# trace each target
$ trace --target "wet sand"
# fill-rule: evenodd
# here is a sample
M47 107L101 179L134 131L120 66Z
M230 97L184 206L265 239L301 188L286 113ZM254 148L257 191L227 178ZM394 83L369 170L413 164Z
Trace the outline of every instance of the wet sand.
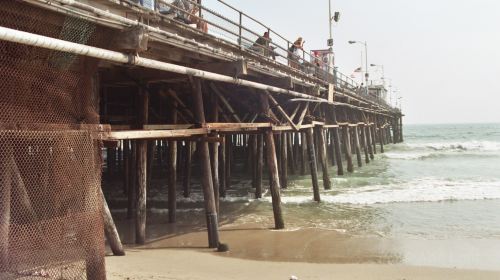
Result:
M426 260L426 251L432 257L434 243L414 243L410 249L406 243L402 244L397 240L374 236L352 236L332 230L316 229L308 229L275 231L258 224L248 224L244 226L222 226L221 231L221 241L229 245L230 252L217 253L212 250L206 249L207 239L206 231L184 230L178 227L165 229L171 233L152 239L144 246L128 247L126 257L107 257L106 261L109 279L288 279L292 274L302 279L402 279L500 279L500 265L496 268L494 263L485 270L468 270L463 267L455 268L442 263L425 264L431 266L405 265L405 250L417 251Z
M413 280L426 279L487 280L500 279L500 272L443 268L422 267L376 264L325 264L259 261L220 257L215 255L208 250L180 249L135 249L127 251L127 257L106 257L108 279L112 280L131 279L219 279L223 280L228 279L290 279L291 274L301 279L385 279L409 279Z

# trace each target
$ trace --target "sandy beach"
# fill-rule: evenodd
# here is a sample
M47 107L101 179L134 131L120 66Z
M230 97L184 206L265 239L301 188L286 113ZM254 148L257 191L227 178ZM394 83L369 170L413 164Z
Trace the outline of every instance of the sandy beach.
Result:
M409 265L404 259L408 251L417 251L423 254L430 252L428 257L432 264L432 254L439 255L438 244L426 242L403 248L399 241L378 237L357 237L330 230L318 229L308 229L275 231L256 224L243 226L223 226L221 230L221 240L229 245L230 252L218 253L206 248L206 231L185 231L180 228L170 229L172 233L149 241L145 246L127 247L127 255L123 257L107 256L106 261L108 279L288 279L293 275L301 279L500 279L500 269L494 270L495 264L491 264L492 269L468 269L450 266L441 261L429 266L417 265ZM477 257L466 252L461 258L467 263ZM488 243L488 247L497 246L497 243ZM489 262L485 259L479 260L483 264ZM451 244L458 248L460 244Z
M215 255L210 250L182 249L129 249L126 257L106 257L107 275L109 280L134 279L263 279L290 279L291 274L300 279L393 279L397 280L438 279L477 280L500 279L500 272L443 268L424 267L397 265L371 264L328 264L262 261L247 260L234 258L227 258Z

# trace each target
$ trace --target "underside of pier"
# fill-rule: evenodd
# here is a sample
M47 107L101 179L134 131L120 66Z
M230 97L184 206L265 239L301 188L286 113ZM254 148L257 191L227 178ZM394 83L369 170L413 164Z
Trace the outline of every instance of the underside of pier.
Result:
M203 194L209 248L219 248L218 222L219 202L231 187L231 177L236 166L248 172L257 200L268 190L272 198L275 229L284 229L287 223L281 208L280 190L288 187L288 174L310 174L312 182L311 199L321 202L321 189L335 188L330 178L361 167L375 159L374 154L384 151L384 145L403 141L402 114L382 101L357 92L354 85L333 71L319 72L302 60L300 68L289 61L284 62L251 50L242 43L250 31L239 24L233 33L240 38L234 42L181 22L174 18L130 1L2 0L0 7L0 91L0 278L11 279L35 276L39 273L70 278L81 275L91 279L105 279L104 262L104 242L105 238L116 255L124 254L121 242L106 202L114 200L110 185L117 185L126 202L127 216L135 221L135 243L140 244L147 242L146 228L149 190L154 177L167 181L168 197L164 204L168 211L169 222L175 223L178 197L190 197L194 185L191 179L196 176ZM209 29L231 29L206 17ZM328 174L331 165L336 166L337 174ZM207 14L211 11L200 5L200 10Z

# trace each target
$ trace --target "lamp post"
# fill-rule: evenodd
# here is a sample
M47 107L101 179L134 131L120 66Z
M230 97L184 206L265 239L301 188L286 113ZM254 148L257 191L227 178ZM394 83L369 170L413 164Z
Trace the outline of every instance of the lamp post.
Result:
M333 43L333 35L332 26L334 21L337 22L339 21L340 14L339 12L335 12L335 13L332 17L332 7L331 0L328 0L329 14L329 38L327 42L327 44L329 48L329 70L330 74L334 74L334 70Z
M367 43L366 41L364 42L352 40L347 42L350 44L356 44L356 43L364 45L365 49L365 83L366 81L365 90L366 94L368 95L368 83L369 79L368 66L368 50Z
M374 63L370 64L370 67L380 67L382 71L382 75L381 79L383 82L384 87L385 85L385 74L384 65L372 64Z

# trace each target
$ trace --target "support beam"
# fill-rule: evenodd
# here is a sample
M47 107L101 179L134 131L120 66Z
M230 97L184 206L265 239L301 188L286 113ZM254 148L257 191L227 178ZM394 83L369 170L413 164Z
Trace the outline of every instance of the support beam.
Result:
M136 244L144 244L146 240L146 221L147 209L146 205L147 195L147 149L148 145L147 140L137 140L137 170L136 168L138 184L136 202ZM149 95L144 89L139 89L139 96L141 100L141 105L139 114L139 118L141 125L148 124L149 108Z
M176 201L176 193L177 171L177 141L169 141L168 148L168 203L167 201L168 207L168 223L176 223L176 210L177 206Z
M279 185L280 181L277 160L276 153L276 149L274 141L273 133L271 129L267 129L265 132L266 154L267 162L270 178L270 188L272 200L274 219L275 225L275 229L282 229L285 227L281 208L281 200L280 189ZM260 95L262 114L268 114L270 109L269 106L269 100L267 94L262 94Z
M184 152L184 156L183 177L183 195L186 199L190 196L191 192L191 188L192 160L192 155L193 147L194 143L190 141L186 141L185 143Z
M280 137L280 163L281 175L280 173L281 184L281 188L286 189L288 186L288 152L287 150L288 146L287 142L288 140L286 134L287 133L282 132L279 137Z
M325 191L326 190L330 190L331 188L331 181L329 176L328 167L327 149L326 144L324 129L322 127L318 126L316 129L318 136L318 152L320 160L322 167L323 183Z
M226 111L230 112L232 118L233 117L238 123L242 123L242 121L236 112L224 96L220 90L216 87L214 83L210 83L210 87L220 100Z
M367 140L366 125L364 125L360 128L361 132L361 140L365 157L365 162L366 164L370 163L370 159L369 154L367 142L368 142Z
M213 183L209 150L208 143L204 141L198 143L199 153L202 171L202 185L204 197L208 234L209 248L217 248L219 244L219 240L218 219L215 199L214 194ZM194 106L195 118L202 126L206 124L203 101L203 97L201 80L195 77L192 81Z
M270 188L272 200L273 210L275 225L275 229L284 229L285 227L281 207L281 199L279 183L280 181L278 172L278 168L274 142L273 134L271 130L267 130L265 133L266 147L267 158L270 175Z
M287 122L292 126L295 131L298 131L299 129L299 128L292 120L284 110L275 99L266 91L266 93L268 93L270 102L278 111L282 117L284 117Z
M136 202L136 244L145 244L146 238L146 215L147 207L146 209L147 189L147 140L137 140L137 176L138 184Z
M137 174L136 170L137 164L137 141L130 141L131 149L130 147L129 174L125 176L129 176L129 186L128 191L127 218L131 219L135 217L134 210L136 205L137 187Z
M340 176L344 175L344 171L342 159L342 154L341 149L339 127L333 127L332 129L333 137L335 152L335 157L337 165L337 174ZM337 107L335 106L332 111L332 119L334 124L337 125L337 119L336 117Z
M352 150L351 145L351 141L350 137L349 126L348 127L347 125L342 128L343 134L343 138L344 150L347 162L347 171L351 173L354 171L353 163L352 159L352 155L351 150Z
M112 251L115 256L124 256L125 252L122 244L117 230L113 219L106 200L103 193L99 187L99 191L103 201L103 210L102 212L104 224L104 230L106 238L110 247Z
M301 155L300 168L300 172L302 176L305 176L306 174L307 165L306 164L308 155L307 154L307 137L304 131L300 133L301 141L300 145Z
M363 163L361 152L361 149L359 137L359 126L355 126L354 129L354 137L355 149L357 160L358 167L362 167Z
M210 151L211 161L212 175L213 183L214 195L216 206L217 213L219 214L220 192L219 168L219 142L214 142L210 144ZM219 117L218 104L217 99L214 93L212 92L210 97L212 105L211 112L211 118L212 122L216 123L219 121ZM214 133L210 135L213 137L218 137L218 134Z
M288 148L287 146L289 158L290 159L289 162L290 173L293 175L297 174L296 173L295 158L296 155L295 154L293 143L293 133L287 133L286 132Z
M367 137L367 142L368 150L370 157L371 160L375 159L374 158L373 148L372 143L372 135L371 131L372 131L370 126L367 125L363 128L365 129L365 133Z
M313 191L313 195L314 201L319 202L321 201L320 197L319 186L317 170L317 166L316 155L314 144L313 128L308 128L305 132L307 140L307 147L308 153L309 159L308 157L309 162L312 179Z
M256 157L257 157L255 161L256 165L255 176L255 196L257 199L262 198L262 185L263 163L263 136L262 134L258 134L256 135L257 141L257 148Z
M10 229L12 210L11 194L12 190L12 181L11 168L8 166L9 160L5 157L6 155L2 153L3 156L0 162L0 230L0 272L4 270L9 268L9 251Z

